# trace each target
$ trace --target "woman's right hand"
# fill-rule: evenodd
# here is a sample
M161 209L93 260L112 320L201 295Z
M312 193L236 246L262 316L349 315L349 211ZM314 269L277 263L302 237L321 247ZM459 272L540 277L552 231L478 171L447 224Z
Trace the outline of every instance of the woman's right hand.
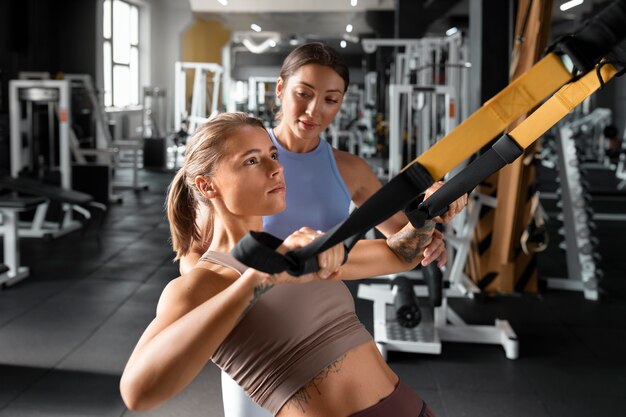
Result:
M289 277L282 277L291 282L299 281L300 282L309 281L313 279L332 279L336 277L344 260L344 244L338 244L319 254L317 257L318 264L320 268L316 273L308 274L298 277L294 277L285 273ZM324 234L320 231L316 231L307 227L303 227L298 230L287 237L277 251L282 254L306 246Z

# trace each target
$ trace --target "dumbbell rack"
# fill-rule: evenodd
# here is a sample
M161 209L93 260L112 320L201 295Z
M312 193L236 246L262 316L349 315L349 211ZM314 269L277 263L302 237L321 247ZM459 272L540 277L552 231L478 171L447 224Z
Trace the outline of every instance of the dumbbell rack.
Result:
M359 284L357 297L373 301L374 338L382 355L386 360L388 351L395 351L434 354L440 354L442 350L442 342L450 342L492 344L500 345L504 348L506 357L510 359L517 359L519 350L518 339L508 321L496 319L494 325L477 325L467 324L448 304L448 298L453 297L473 298L480 290L463 272L472 236L483 204L495 205L495 199L473 192L467 220L453 233L445 233L449 248L449 267L444 274L444 284L449 283L444 290L441 305L434 307L424 299L429 296L427 287L422 285L413 285L422 316L420 324L414 328L407 328L400 325L395 317L394 296L391 283L397 275L390 275L386 277L390 280L390 284ZM423 278L421 270L414 270L402 275L415 280Z
M593 300L598 300L598 278L602 273L597 267L595 261L596 253L595 249L596 243L593 234L593 212L587 202L589 195L586 182L582 176L579 157L572 128L567 125L563 125L558 130L556 137L556 143L560 184L559 192L561 197L561 204L563 227L561 231L564 236L563 246L566 252L568 278L549 278L546 285L550 288L579 291L583 292L586 299Z

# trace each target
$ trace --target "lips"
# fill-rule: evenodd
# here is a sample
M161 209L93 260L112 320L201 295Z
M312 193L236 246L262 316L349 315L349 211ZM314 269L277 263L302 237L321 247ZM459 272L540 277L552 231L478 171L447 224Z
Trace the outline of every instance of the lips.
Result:
M300 123L304 129L310 130L314 129L319 125L313 122L303 120L299 120Z
M273 188L269 191L270 194L279 193L285 193L286 191L286 187L284 183L282 183Z

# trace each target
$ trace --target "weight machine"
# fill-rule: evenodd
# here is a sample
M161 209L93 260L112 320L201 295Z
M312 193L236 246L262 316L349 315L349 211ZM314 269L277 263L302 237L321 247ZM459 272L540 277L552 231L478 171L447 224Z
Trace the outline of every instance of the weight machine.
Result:
M262 119L266 125L273 126L273 118L271 114L272 107L276 101L275 88L277 80L276 77L249 77L247 89L248 91L248 111L257 117Z
M405 164L419 155L433 144L440 138L445 136L456 127L456 123L453 112L453 104L456 99L454 87L442 85L421 86L413 85L397 85L393 84L388 86L389 108L389 162L388 167L389 179L397 175ZM413 133L416 125L417 135ZM406 142L406 151L402 145ZM418 139L413 141L414 135ZM401 124L401 120L406 122ZM406 141L402 139L406 136Z
M174 127L176 132L183 130L188 134L192 134L199 124L205 123L218 113L218 101L220 90L220 82L223 71L223 67L215 63L207 63L185 62L177 61L175 64L175 104ZM187 73L192 70L194 71L192 93L190 106L187 105ZM207 117L207 89L211 91L209 96L210 104ZM183 129L183 124L187 125Z
M345 93L340 110L338 114L329 126L330 140L333 146L338 149L342 148L353 154L357 155L363 158L370 157L376 152L374 134L369 117L371 112L366 113L365 108L365 92L356 85L351 85Z
M70 146L71 115L70 80L10 80L9 85L11 155L11 176L16 179L25 172L42 177L45 165L58 175L61 189L72 190ZM21 230L20 235L26 237L41 237L48 236L57 237L79 229L81 224L73 219L73 211L77 211L89 218L89 212L78 205L62 204L62 219L60 223L46 221L50 203L46 201L38 205L34 218L30 226ZM47 106L49 130L47 162L46 156L39 153L39 139L36 124L33 119L34 106ZM54 108L58 109L58 142L55 135L54 124L57 113ZM26 129L24 146L22 134L23 125ZM26 108L26 116L22 115L22 103Z
M388 169L390 178L397 174L404 164L428 148L439 138L443 137L442 131L449 132L467 117L468 104L467 99L467 71L463 71L470 66L465 60L468 53L459 32L449 37L427 37L419 39L363 39L362 44L365 53L373 53L380 47L393 47L401 49L395 55L391 68L386 111L389 128L389 148L390 156ZM405 137L407 150L404 161L401 156L403 152L403 137ZM369 101L374 86L366 84ZM414 132L414 126L419 126L416 136ZM413 144L414 135L418 140ZM420 114L413 114L414 110Z
M469 106L466 92L468 83L468 75L465 69L469 67L467 47L464 42L460 31L453 35L444 37L427 37L416 39L362 39L363 50L367 53L373 53L380 47L392 47L401 49L394 55L394 61L391 65L390 80L389 84L444 85L454 86L459 102L454 104L459 108L455 113L457 124L467 118Z
M139 170L141 166L141 157L140 153L143 149L144 144L141 137L133 139L120 139L114 138L109 129L109 120L97 94L92 78L87 74L65 74L64 79L68 80L76 87L84 88L92 109L92 115L95 128L95 147L88 149L80 147L73 131L70 128L70 139L72 154L77 162L83 165L88 164L87 157L95 157L96 161L109 166L111 171L108 176L112 179L109 185L110 201L121 201L121 197L113 193L113 189L140 191L149 188L139 183ZM129 166L131 170L131 183L114 182L114 170L123 168ZM131 153L129 157L124 158L127 153ZM128 160L127 164L123 164L123 160Z

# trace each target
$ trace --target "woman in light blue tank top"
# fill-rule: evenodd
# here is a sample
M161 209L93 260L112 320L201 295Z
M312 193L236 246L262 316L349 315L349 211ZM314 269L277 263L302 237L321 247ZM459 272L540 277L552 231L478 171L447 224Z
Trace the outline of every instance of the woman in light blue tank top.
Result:
M321 43L312 43L297 48L289 54L283 63L277 83L276 94L282 103L276 127L267 131L278 149L280 162L284 167L287 190L287 208L279 214L263 218L263 230L282 238L304 225L324 232L348 217L351 200L358 207L380 188L381 184L368 164L358 156L333 148L319 136L330 124L338 112L349 83L349 70L343 61L333 49ZM225 411L225 417L268 417L269 413L254 404L228 376L223 373L222 377ZM387 237L397 232L408 223L406 216L400 212L379 225L377 229ZM446 262L445 247L435 240L432 251L426 248L424 265L436 260L441 268ZM467 205L467 197L463 196L451 205L446 213L435 221L446 223ZM438 183L425 192L427 196L442 185ZM444 237L437 231L437 240Z

